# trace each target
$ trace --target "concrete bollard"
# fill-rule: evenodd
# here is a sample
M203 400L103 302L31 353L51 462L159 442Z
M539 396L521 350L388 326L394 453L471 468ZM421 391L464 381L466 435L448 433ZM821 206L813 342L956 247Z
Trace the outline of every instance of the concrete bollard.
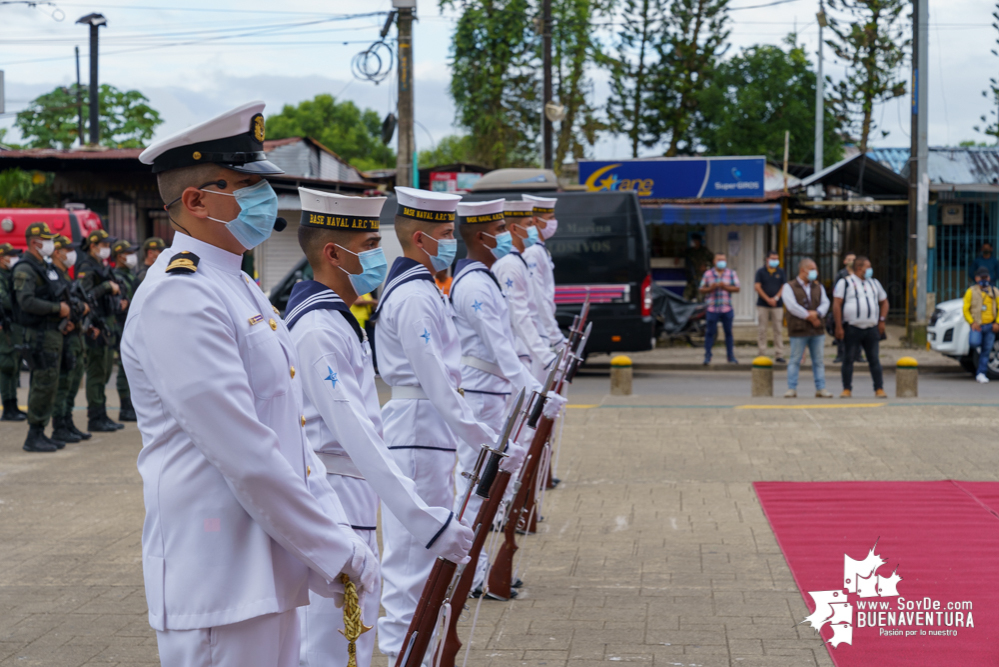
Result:
M626 396L632 394L632 360L627 356L623 355L619 355L612 358L611 362L610 381L610 395Z
M752 397L773 396L773 360L768 357L760 356L754 359L752 363Z
M896 396L900 398L911 398L918 397L918 363L916 359L912 357L902 357L897 361L896 368Z

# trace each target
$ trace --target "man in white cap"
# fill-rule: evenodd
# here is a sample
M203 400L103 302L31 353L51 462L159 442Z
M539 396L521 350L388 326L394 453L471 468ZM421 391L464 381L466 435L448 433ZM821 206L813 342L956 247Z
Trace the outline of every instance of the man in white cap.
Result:
M548 338L554 349L560 348L567 341L559 328L556 318L554 267L550 252L546 246L545 241L554 235L558 223L555 217L556 198L547 198L523 194L522 199L533 203L533 232L529 230L529 238L537 233L538 237L531 247L526 247L523 254L530 270L537 298L538 316L542 331Z
M521 359L539 380L546 375L556 357L551 348L551 343L541 330L538 310L539 302L527 262L522 254L529 245L533 245L529 229L533 229L531 222L533 215L533 202L508 200L504 204L504 212L507 228L512 233L513 250L495 262L492 268L507 299L513 331L517 339L517 350Z
M461 341L462 385L466 400L479 418L495 430L502 431L507 413L506 406L511 395L525 388L528 398L533 391L540 391L542 385L518 359L507 304L496 278L489 270L498 260L512 251L513 242L504 217L503 199L481 202L463 202L458 204L458 229L467 249L467 258L458 261L449 296L454 310L454 322ZM458 472L466 472L474 466L479 450L458 442ZM488 560L484 549L480 554L474 584L480 590ZM516 451L500 466L515 473L524 452ZM478 496L472 496L466 514L474 517L482 501Z
M433 274L450 266L455 256L454 224L459 195L396 186L398 202L394 227L404 253L391 267L375 316L376 352L380 376L392 389L392 398L383 408L385 441L402 471L413 478L418 494L428 505L451 507L455 497L454 469L458 439L471 447L496 446L497 432L479 420L459 391L461 347L448 304L434 282ZM378 645L383 654L399 655L405 635L434 562L434 555L390 512L383 512L382 601L386 614L378 623Z
M240 270L243 253L268 238L276 222L277 198L262 174L282 173L263 154L263 102L246 104L157 143L141 153L140 161L152 165L170 220L179 232L152 267L131 305L120 347L144 444L137 462L143 481L146 512L142 548L146 599L163 666L298 665L300 649L296 608L309 603L309 590L334 597L343 593L340 573L348 575L363 595L377 586L377 561L370 548L351 531L343 510L306 438L298 356L287 329L255 282Z
M298 350L305 395L305 423L309 441L326 468L330 484L341 499L353 530L377 553L376 531L379 496L388 510L431 553L459 563L466 557L473 538L471 529L452 519L451 507L429 507L418 495L413 481L402 473L383 442L381 416L369 341L348 307L362 294L369 293L383 283L388 267L380 243L379 216L386 197L351 197L299 187L302 215L297 239L312 268L314 279L295 284L287 306L286 321ZM344 635L344 612L329 600L312 593L310 606L301 608L302 641L301 665L312 667L347 666L349 645ZM356 643L357 665L367 667L371 662L375 641L375 632L363 633ZM378 594L366 595L361 622L372 626L380 613Z

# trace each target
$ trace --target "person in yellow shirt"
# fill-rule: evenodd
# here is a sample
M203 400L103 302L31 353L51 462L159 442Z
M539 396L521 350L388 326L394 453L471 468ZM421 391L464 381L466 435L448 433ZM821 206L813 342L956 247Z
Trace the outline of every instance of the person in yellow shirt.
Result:
M972 330L969 341L972 347L981 347L976 379L980 384L988 383L987 369L990 356L999 328L999 290L990 284L990 275L987 268L982 267L977 270L975 276L975 284L967 290L964 299L963 313Z

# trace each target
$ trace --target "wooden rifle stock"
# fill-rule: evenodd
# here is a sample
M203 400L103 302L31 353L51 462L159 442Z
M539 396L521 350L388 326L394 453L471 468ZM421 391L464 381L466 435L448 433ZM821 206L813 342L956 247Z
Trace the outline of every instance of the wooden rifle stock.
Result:
M397 659L395 667L420 667L431 642L439 614L456 570L457 564L439 557L435 562L427 583L424 588L402 645L402 651Z
M504 531L504 541L499 550L495 561L491 567L488 582L488 589L495 597L510 599L513 567L512 565L513 557L517 549L516 538L516 531L522 515L522 510L527 504L531 483L537 473L544 448L552 429L553 420L543 415L539 421L520 476L521 483L510 506L510 511Z

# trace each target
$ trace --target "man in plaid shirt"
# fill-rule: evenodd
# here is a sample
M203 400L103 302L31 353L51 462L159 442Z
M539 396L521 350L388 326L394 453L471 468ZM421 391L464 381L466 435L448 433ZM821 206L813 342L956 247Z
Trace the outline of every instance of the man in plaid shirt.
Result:
M726 255L719 253L714 256L714 266L705 272L700 283L699 291L704 297L707 305L706 320L705 354L704 365L710 365L712 350L717 334L718 323L721 322L724 330L728 362L733 364L738 363L734 355L734 347L732 333L734 314L731 298L732 294L740 291L740 283L735 271L727 268Z

